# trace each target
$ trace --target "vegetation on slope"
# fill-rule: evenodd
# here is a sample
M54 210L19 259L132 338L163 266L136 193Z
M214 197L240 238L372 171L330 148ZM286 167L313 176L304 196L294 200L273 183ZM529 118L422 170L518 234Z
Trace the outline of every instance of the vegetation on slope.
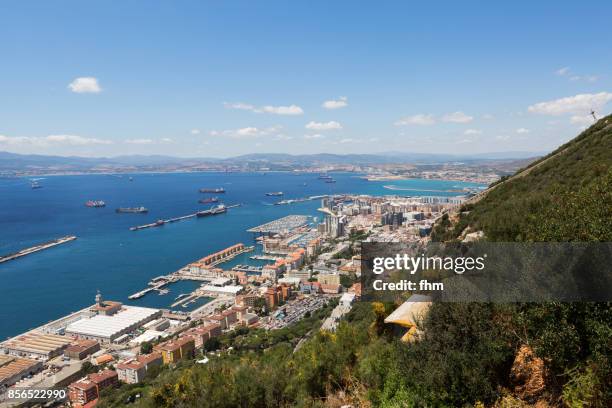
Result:
M512 177L493 186L479 202L464 206L457 222L452 224L447 216L435 230L433 238L440 241L458 238L468 225L472 231L481 229L490 241L610 241L612 228L612 123L612 115L602 119L571 141L522 170Z

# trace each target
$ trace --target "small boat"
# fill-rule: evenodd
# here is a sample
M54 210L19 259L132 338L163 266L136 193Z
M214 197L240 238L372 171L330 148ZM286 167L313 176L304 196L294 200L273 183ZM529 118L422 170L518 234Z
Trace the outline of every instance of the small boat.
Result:
M31 188L34 189L39 189L43 187L43 186L36 181L32 181L31 184Z
M270 192L264 194L267 196L283 196L284 193L280 191L278 192Z
M324 182L326 183L336 183L336 180L332 179L329 179Z

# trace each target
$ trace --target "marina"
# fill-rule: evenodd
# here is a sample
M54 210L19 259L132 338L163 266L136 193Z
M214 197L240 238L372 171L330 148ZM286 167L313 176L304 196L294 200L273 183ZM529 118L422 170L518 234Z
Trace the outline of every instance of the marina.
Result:
M267 235L280 233L280 232L297 228L298 227L306 225L308 222L309 217L304 215L289 215L278 219L249 229L246 231L253 233L265 234Z

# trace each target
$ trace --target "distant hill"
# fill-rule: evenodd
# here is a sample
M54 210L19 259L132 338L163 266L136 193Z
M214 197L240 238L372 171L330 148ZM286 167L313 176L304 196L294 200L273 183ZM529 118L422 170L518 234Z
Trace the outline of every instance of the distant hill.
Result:
M462 156L458 155L436 154L404 153L393 152L376 154L348 154L344 155L323 153L319 154L294 155L281 153L266 153L250 154L227 158L220 158L198 157L187 158L159 155L130 155L106 158L102 157L97 158L70 156L27 155L4 152L0 152L0 170L9 170L18 171L36 169L42 171L85 171L103 168L108 169L132 168L137 169L166 166L187 167L208 165L227 166L243 166L250 164L285 166L355 165L398 164L412 163L417 164L438 164L461 161L478 163L490 160L518 160L537 157L536 153L515 152L468 155Z

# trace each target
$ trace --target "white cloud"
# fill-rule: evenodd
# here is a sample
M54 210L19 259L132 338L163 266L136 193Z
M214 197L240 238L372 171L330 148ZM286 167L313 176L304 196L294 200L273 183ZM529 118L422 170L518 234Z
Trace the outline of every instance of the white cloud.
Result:
M303 136L305 137L303 138L308 139L323 139L327 136L320 134L307 134Z
M48 142L54 143L74 145L80 145L103 144L112 144L112 142L108 140L104 140L95 138L88 138L80 136L74 135L50 135L45 138Z
M570 119L570 123L574 124L583 125L590 125L594 122L594 118L590 115L573 115Z
M486 120L490 120L494 119L494 116L490 114L485 114L481 117Z
M444 115L442 119L444 122L457 123L468 123L472 121L473 117L466 114L460 111Z
M197 135L201 133L200 129L193 129L189 132L193 135Z
M394 123L395 126L418 125L432 125L435 123L435 119L433 115L429 114L416 114L416 115L404 117Z
M171 138L163 138L159 140L163 143L172 143L174 140Z
M596 82L599 78L598 76L594 75L581 75L573 74L570 69L569 67L564 67L562 68L561 68L555 72L557 75L566 77L571 81L579 81Z
M340 97L336 100L329 100L325 101L322 105L323 108L332 110L335 109L339 109L348 106L348 101L347 97Z
M380 140L380 138L376 137L374 137L367 140L372 143L379 142Z
M338 143L342 144L349 143L353 143L358 142L355 139L351 138L344 138L338 141Z
M517 130L516 128L516 133L519 134L525 134L530 133L530 130L526 128L518 128Z
M465 136L466 135L478 135L482 134L482 130L474 129L468 129L463 132Z
M139 138L135 139L129 139L125 140L125 143L130 144L144 145L145 144L152 144L153 142L153 140L152 139L144 138Z
M267 113L282 115L302 115L304 112L302 108L296 105L291 105L289 106L265 106L261 109Z
M601 92L596 94L581 94L549 101L537 103L528 107L528 111L532 113L551 115L558 115L574 113L575 114L583 114L591 111L592 110L599 110L611 100L612 100L612 93L605 92Z
M577 81L596 82L599 78L599 77L595 75L574 75L569 78L572 81Z
M55 145L85 146L86 145L99 145L103 144L105 145L112 144L112 141L108 140L94 138L90 138L74 135L50 135L43 137L27 137L21 136L13 137L2 135L0 135L0 143L11 145L32 145L41 147Z
M282 126L273 126L267 128L247 127L236 129L223 130L221 131L213 130L209 132L209 135L214 136L218 136L227 137L235 139L240 139L255 138L272 135L281 136L278 132L281 130Z
M268 105L260 107L257 107L251 104L243 103L242 102L232 103L224 102L224 107L228 109L232 109L245 110L257 113L267 113L281 115L302 115L304 112L302 108L294 104L287 106L276 106Z
M99 84L97 78L93 77L78 77L71 82L68 86L72 92L79 93L98 93L102 91L102 89Z
M337 130L342 129L342 125L338 122L334 121L324 122L317 122L311 121L305 125L305 128L312 130Z

